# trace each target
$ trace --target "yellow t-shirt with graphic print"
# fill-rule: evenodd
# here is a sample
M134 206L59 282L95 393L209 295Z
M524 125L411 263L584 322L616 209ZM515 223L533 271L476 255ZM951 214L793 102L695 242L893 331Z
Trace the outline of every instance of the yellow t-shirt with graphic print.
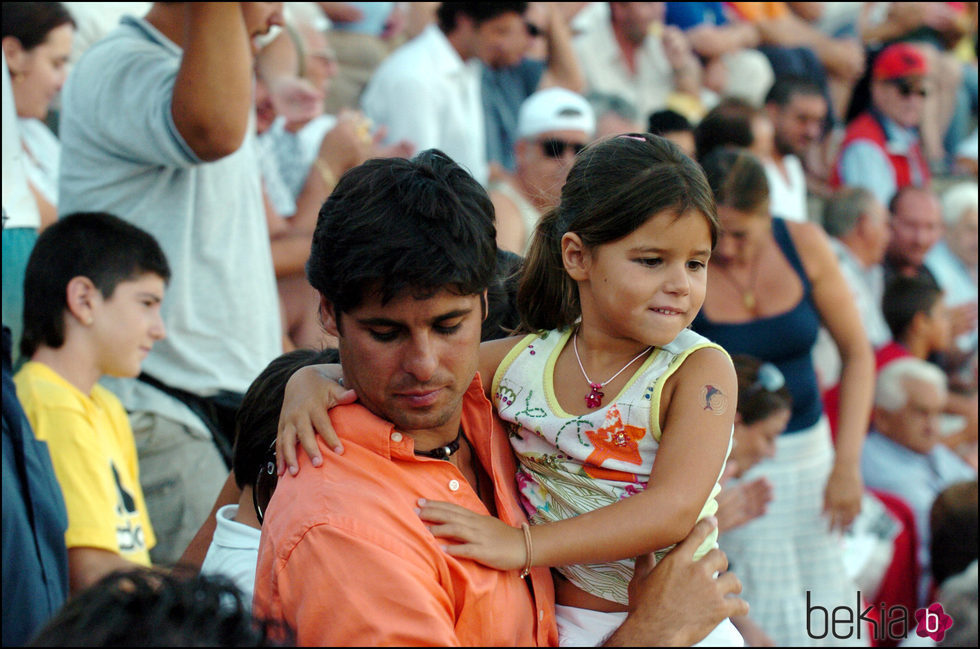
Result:
M137 564L150 566L149 549L156 544L140 485L136 450L132 431L124 408L114 394L97 384L87 396L45 364L32 361L24 365L14 378L19 399L38 439L47 442L55 472L64 496L69 522L65 537L67 547L89 547L111 551Z

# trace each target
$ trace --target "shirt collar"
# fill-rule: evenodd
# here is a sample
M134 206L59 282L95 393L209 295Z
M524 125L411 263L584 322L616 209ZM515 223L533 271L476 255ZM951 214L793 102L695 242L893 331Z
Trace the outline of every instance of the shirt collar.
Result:
M434 72L453 73L461 73L467 70L466 62L460 56L438 25L432 23L417 37L424 42L428 42L427 48L431 53L431 59Z
M129 15L121 17L120 25L130 27L138 31L147 39L160 45L178 57L182 55L182 50L177 44L172 41L145 19Z
M881 125L885 135L886 141L886 148L890 153L902 155L908 154L919 138L917 129L913 128L909 129L902 126L885 116L879 111L874 111L876 117Z
M359 403L332 408L330 414L331 420L338 435L346 441L351 441L387 459L418 460L414 453L414 442L413 438L398 431L393 424L372 413ZM486 417L492 418L492 405L486 397L479 374L476 374L464 394L463 401L461 424L466 435L471 440L475 438L482 440L481 432L481 418Z

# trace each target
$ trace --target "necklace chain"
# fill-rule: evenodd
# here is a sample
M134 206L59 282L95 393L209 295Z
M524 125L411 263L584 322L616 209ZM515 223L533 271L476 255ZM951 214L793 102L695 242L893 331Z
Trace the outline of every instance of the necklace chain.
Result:
M740 292L743 305L749 312L755 315L757 303L755 297L755 293L754 289L759 267L759 255L757 254L754 260L748 286L744 286L734 278L723 265L716 265L721 275L725 277Z
M590 393L585 396L586 405L590 408L601 407L601 400L604 395L600 389L615 379L630 366L654 347L649 346L632 359L623 367L607 380L600 383L594 382L589 378L583 366L577 346L577 330L573 337L573 347L577 362L584 377L589 384L591 389Z

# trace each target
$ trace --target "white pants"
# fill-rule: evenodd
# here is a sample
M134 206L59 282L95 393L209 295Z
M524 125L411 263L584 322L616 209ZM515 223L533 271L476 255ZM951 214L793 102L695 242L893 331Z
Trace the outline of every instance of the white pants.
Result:
M603 612L569 606L555 605L556 617L559 635L559 647L593 647L601 645L623 622L628 614L624 612ZM744 641L730 620L726 619L694 646L717 647L744 647Z

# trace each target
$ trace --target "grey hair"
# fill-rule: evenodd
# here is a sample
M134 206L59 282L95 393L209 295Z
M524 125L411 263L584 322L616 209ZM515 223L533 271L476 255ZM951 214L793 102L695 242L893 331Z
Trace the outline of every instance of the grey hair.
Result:
M864 214L870 209L875 199L874 195L864 187L847 187L836 192L825 204L823 212L823 226L828 235L838 238L845 236L854 229L860 218Z
M946 375L935 365L919 358L907 357L893 361L880 370L877 379L875 388L874 405L888 412L894 412L904 407L908 400L908 391L907 380L915 380L924 382L935 387L945 400L947 393L947 382Z
M957 225L965 212L969 209L978 211L978 184L974 182L963 182L955 185L946 190L942 196L942 215L947 228Z

